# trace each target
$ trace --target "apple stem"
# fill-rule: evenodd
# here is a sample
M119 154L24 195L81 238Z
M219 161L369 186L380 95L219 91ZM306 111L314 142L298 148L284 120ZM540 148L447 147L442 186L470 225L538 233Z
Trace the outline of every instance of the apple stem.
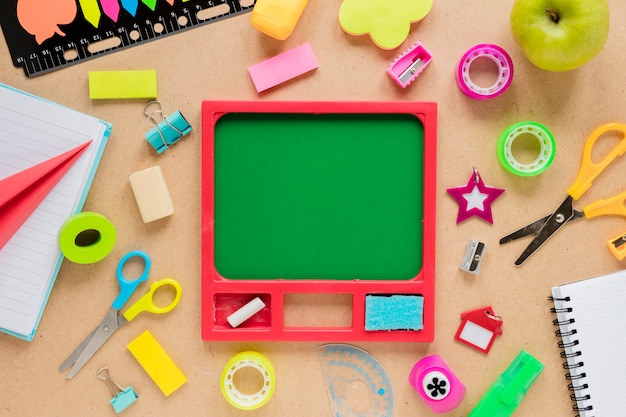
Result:
M553 11L548 8L546 8L545 11L548 15L549 14L552 19L555 23L558 23L559 21L559 17L557 13Z

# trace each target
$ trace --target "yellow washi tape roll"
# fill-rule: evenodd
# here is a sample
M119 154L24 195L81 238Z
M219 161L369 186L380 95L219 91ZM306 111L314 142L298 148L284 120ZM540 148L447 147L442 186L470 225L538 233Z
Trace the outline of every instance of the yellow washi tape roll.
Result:
M259 408L268 402L273 394L275 387L275 374L273 366L267 357L259 353L251 351L244 351L232 357L227 363L222 373L220 383L223 396L231 405L239 409L246 410L251 410ZM263 379L262 387L255 393L251 394L243 393L235 384L234 379L234 375L243 368L253 368L259 371Z
M62 252L67 259L73 262L81 264L88 264L98 262L107 256L113 249L116 239L116 230L113 224L105 217L99 213L91 212L83 212L71 216L62 226L59 233L59 245Z

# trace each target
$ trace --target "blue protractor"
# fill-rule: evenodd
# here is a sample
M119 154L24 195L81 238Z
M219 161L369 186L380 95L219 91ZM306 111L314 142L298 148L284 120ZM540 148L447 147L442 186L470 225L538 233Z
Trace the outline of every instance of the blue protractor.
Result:
M345 344L327 344L319 347L318 351L322 368L327 385L327 390L333 417L393 417L393 393L390 381L383 367L372 355L357 347ZM363 381L369 389L370 405L368 410L363 412L355 411L350 405L348 394L348 386L355 381Z

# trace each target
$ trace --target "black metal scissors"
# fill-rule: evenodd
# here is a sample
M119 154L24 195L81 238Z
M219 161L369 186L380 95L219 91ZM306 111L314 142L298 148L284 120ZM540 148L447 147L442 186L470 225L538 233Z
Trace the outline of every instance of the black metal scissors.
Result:
M585 143L582 162L577 178L568 190L568 195L558 208L552 213L502 238L500 244L507 243L529 235L536 235L514 264L519 266L552 236L566 224L583 217L590 218L602 215L612 214L626 216L626 191L607 199L603 199L587 205L580 211L574 209L573 202L579 198L591 187L593 180L617 157L623 154L626 150L626 125L619 123L608 123L602 125L594 130ZM592 149L599 138L604 134L611 131L621 132L622 138L608 154L598 163L592 161Z

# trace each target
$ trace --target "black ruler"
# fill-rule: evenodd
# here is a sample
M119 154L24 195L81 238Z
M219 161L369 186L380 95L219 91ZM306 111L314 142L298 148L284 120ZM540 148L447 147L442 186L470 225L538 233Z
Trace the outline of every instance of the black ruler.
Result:
M237 15L252 9L255 0L137 0L134 7L127 6L132 0L82 0L0 0L0 22L14 65L22 68L29 78L148 41Z

